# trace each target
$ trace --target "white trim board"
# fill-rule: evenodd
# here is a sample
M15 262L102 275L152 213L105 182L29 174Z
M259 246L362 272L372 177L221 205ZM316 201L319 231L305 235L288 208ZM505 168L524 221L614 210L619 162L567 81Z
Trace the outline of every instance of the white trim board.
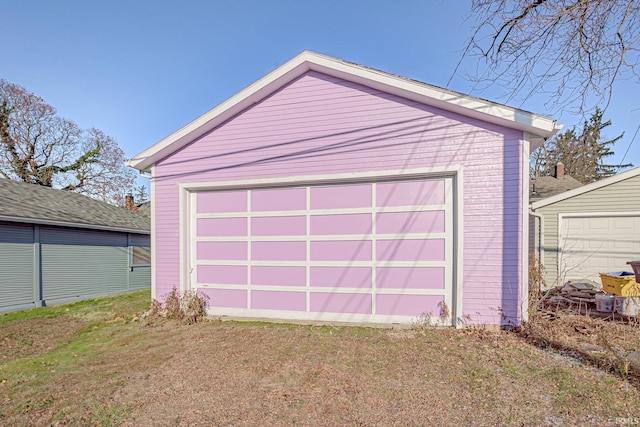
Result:
M353 183L362 183L391 181L421 179L433 179L451 177L462 173L462 166L448 166L446 167L433 167L410 169L359 172L331 174L290 176L273 178L268 178L206 182L198 182L178 183L179 188L191 191L214 190L223 190L262 189L283 187L317 185L337 185Z
M305 50L292 59L178 130L127 161L127 165L144 171L160 160L170 155L187 144L218 126L250 106L259 102L285 85L309 71L315 71L429 105L487 122L530 133L531 140L535 140L535 148L561 128L554 119L438 87L335 58Z
M635 168L615 175L565 192L531 203L531 209L534 210L562 201L609 185L640 175L640 167Z
M370 327L372 324L391 325L395 324L409 326L413 325L418 319L417 317L393 315L349 314L348 315L328 312L304 312L275 310L255 309L248 309L213 307L207 307L207 315L214 316L229 317L235 319L268 319L279 320L287 322L295 321L310 322L326 322L346 324L365 324ZM438 321L438 317L434 315L434 326ZM456 320L456 326L460 325Z
M521 255L522 259L521 266L521 302L520 313L522 322L527 322L529 315L529 296L528 261L529 239L531 238L529 235L529 212L526 208L529 204L529 176L528 172L530 147L530 138L529 134L525 132L522 143L524 148L520 151L522 156L521 177L521 185L522 203L520 207L522 215L521 218L522 225L521 234L521 243L522 249Z

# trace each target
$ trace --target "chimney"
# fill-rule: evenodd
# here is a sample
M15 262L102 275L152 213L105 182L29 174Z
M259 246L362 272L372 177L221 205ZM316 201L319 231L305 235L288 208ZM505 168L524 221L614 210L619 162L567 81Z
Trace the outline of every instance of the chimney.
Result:
M560 178L564 177L564 165L562 162L558 162L555 168L555 178Z
M130 193L125 196L125 204L124 208L127 210L134 212L137 212L138 209L134 202L134 198L132 194Z

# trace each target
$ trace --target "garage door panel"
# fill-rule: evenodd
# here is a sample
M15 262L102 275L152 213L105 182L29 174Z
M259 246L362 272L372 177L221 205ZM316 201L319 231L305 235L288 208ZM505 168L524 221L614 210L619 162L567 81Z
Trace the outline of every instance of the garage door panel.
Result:
M251 210L257 212L277 211L298 210L305 210L307 197L305 188L287 188L285 189L259 190L252 191L251 196Z
M434 205L445 204L445 195L444 180L435 180L431 181L412 181L377 184L376 198L378 207L397 206Z
M310 217L310 230L312 235L367 235L371 233L372 227L371 214L335 214L333 215L314 215Z
M247 218L198 218L196 226L196 232L199 237L219 237L242 236L247 236Z
M560 248L558 269L560 281L587 279L599 282L599 273L630 270L626 262L637 258L640 253L640 218L636 216L622 215L606 215L600 216L566 216L561 219L560 226L561 234L559 244Z
M373 321L396 321L400 318L415 317L428 310L436 310L438 302L452 302L453 229L446 224L453 224L452 180L448 178L347 184L328 183L324 185L224 191L206 191L193 193L190 205L192 210L190 255L192 288L204 290L211 298L211 308L228 314L269 316L314 319L326 312L336 320L367 319L372 316Z
M372 267L310 267L310 286L314 287L347 288L372 288Z
M376 230L378 234L435 233L441 233L445 232L445 212L441 210L433 211L394 212L380 213L376 215Z
M221 191L219 192L207 192L197 193L197 207L196 209L197 213L219 213L242 212L247 212L247 191Z
M328 293L320 293L312 292L310 296L310 304L312 312L325 312L349 314L372 314L372 298L371 294Z
M251 242L251 259L259 261L306 261L306 242L292 242L266 241L264 242Z
M254 236L302 236L306 235L306 216L280 216L276 217L254 217L251 221L251 234Z
M371 261L372 253L372 244L370 240L352 241L348 241L313 241L310 243L311 251L311 261Z
M248 246L246 242L224 241L210 241L206 242L197 242L197 257L201 260L246 260L248 253Z
M445 267L382 267L376 269L377 287L379 289L445 289Z
M306 286L306 267L294 266L253 266L251 269L251 279L252 285L259 286L289 286L302 287Z
M376 309L378 314L410 316L417 316L424 313L431 313L435 316L438 316L440 312L438 305L444 300L443 296L429 295L410 295L404 294L387 295L383 294L376 296Z
M233 289L210 289L204 288L199 290L209 297L209 302L211 306L226 308L247 309L247 290Z
M246 285L248 282L248 269L246 266L228 265L197 265L197 279L199 283L212 284L229 284Z
M330 209L359 208L368 208L371 206L372 192L370 184L359 185L339 186L338 185L313 187L310 190L310 206L311 210Z
M262 291L258 290L251 293L251 308L255 309L268 310L297 311L306 311L306 294L301 292L271 291Z
M377 241L377 261L445 261L445 239L395 239L393 240L381 240Z

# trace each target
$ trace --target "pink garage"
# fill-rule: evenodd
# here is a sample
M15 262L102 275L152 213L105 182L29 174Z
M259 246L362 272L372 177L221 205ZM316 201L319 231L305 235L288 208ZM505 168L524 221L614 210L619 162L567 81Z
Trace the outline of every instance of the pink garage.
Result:
M463 318L481 324L517 324L526 319L528 153L559 128L552 119L311 52L305 51L221 104L130 160L128 164L151 175L152 221L152 297L160 299L174 287L204 292L211 297L210 314L260 318L408 324L425 312L439 317L445 307L451 325Z

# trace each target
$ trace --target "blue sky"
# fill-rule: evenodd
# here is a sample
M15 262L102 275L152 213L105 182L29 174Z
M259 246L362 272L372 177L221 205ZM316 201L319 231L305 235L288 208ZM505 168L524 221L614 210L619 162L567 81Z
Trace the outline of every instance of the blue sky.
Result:
M330 0L215 1L117 0L103 1L39 0L19 1L1 0L4 44L0 58L0 78L22 85L56 107L60 115L75 121L83 128L94 126L116 138L128 157L134 156L306 49L358 63L432 84L446 87L470 32L470 22L465 20L469 10L469 0L398 0L394 1ZM611 161L620 161L629 147L625 161L640 165L640 134L630 143L640 123L640 102L635 81L618 84L605 118L614 120L604 136L613 137L624 131L626 136L614 147L616 155ZM450 89L501 102L504 90L495 86L478 93L463 76L457 76L448 84ZM514 106L545 115L544 99L531 98L524 103L509 103ZM568 126L581 123L582 119L567 112L552 116Z

